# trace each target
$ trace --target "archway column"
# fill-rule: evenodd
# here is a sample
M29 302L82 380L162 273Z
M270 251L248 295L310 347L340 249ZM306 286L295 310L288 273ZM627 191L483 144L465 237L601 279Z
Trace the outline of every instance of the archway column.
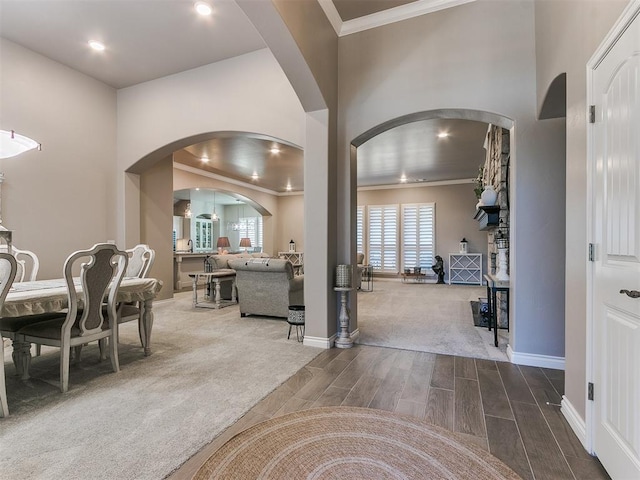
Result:
M324 348L332 346L337 329L336 318L336 298L333 292L333 268L336 256L332 241L331 214L335 201L330 196L331 173L327 166L327 160L329 153L329 110L314 111L306 114L306 146L304 154L304 181L305 185L304 202L305 242L305 288L306 321L304 344Z

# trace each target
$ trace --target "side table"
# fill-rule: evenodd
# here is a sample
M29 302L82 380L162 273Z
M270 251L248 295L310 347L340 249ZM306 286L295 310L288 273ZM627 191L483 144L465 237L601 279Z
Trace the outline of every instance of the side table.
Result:
M212 308L219 309L237 303L236 294L236 273L232 270L219 270L211 272L199 272L189 274L193 281L193 307ZM215 285L214 289L215 293L213 300L203 302L198 300L198 295L197 291L198 281L203 278L205 279L205 285ZM232 282L232 300L225 300L221 299L220 284L226 281Z
M359 267L361 276L360 281L360 285L359 290L365 292L369 292L373 291L373 265L364 265L366 266ZM364 285L366 282L366 288Z
M488 310L489 317L488 328L490 332L493 325L494 335L494 345L498 348L498 338L497 303L497 292L504 292L506 295L506 303L507 307L506 318L507 332L509 329L509 294L510 286L509 281L503 281L497 280L493 275L485 274L484 278L487 284Z

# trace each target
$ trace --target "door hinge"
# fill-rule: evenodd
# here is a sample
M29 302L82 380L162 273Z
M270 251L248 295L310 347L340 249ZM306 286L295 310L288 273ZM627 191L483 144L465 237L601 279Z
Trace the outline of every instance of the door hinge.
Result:
M591 382L589 382L588 385L588 400L593 401L594 399L594 384Z
M588 252L588 260L592 262L595 261L595 244L591 243L589 243Z
M596 106L594 105L590 105L589 108L589 123L595 123L596 119Z

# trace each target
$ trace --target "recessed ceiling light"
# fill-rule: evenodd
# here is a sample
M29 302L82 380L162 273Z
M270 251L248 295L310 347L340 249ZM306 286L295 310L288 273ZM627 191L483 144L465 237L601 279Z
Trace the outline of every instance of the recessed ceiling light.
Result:
M209 162L209 158L205 155L204 154L201 158L201 161L205 163L208 163Z
M251 177L254 181L259 179L258 173L254 171Z
M196 187L195 190L198 191L200 190L199 187Z
M102 43L98 41L94 40L90 40L88 43L90 47L94 50L99 51L104 51L105 49L105 45Z
M291 191L292 189L292 187L290 183L288 183L286 187L287 192L288 191Z
M407 181L407 177L403 174L400 179L401 184L402 183L406 183Z
M437 135L438 138L447 138L449 135L449 133L447 132L442 132Z
M280 153L280 149L276 146L275 146L271 148L270 151L272 154L276 154Z
M199 1L194 4L194 7L197 13L202 16L208 16L212 14L212 8L209 4L205 2Z

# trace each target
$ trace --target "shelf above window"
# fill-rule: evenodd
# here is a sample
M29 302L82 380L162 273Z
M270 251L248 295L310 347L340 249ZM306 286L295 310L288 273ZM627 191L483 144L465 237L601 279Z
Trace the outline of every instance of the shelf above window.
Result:
M499 220L500 206L495 205L493 206L479 206L474 217L474 219L479 222L481 231L490 229L499 226Z

